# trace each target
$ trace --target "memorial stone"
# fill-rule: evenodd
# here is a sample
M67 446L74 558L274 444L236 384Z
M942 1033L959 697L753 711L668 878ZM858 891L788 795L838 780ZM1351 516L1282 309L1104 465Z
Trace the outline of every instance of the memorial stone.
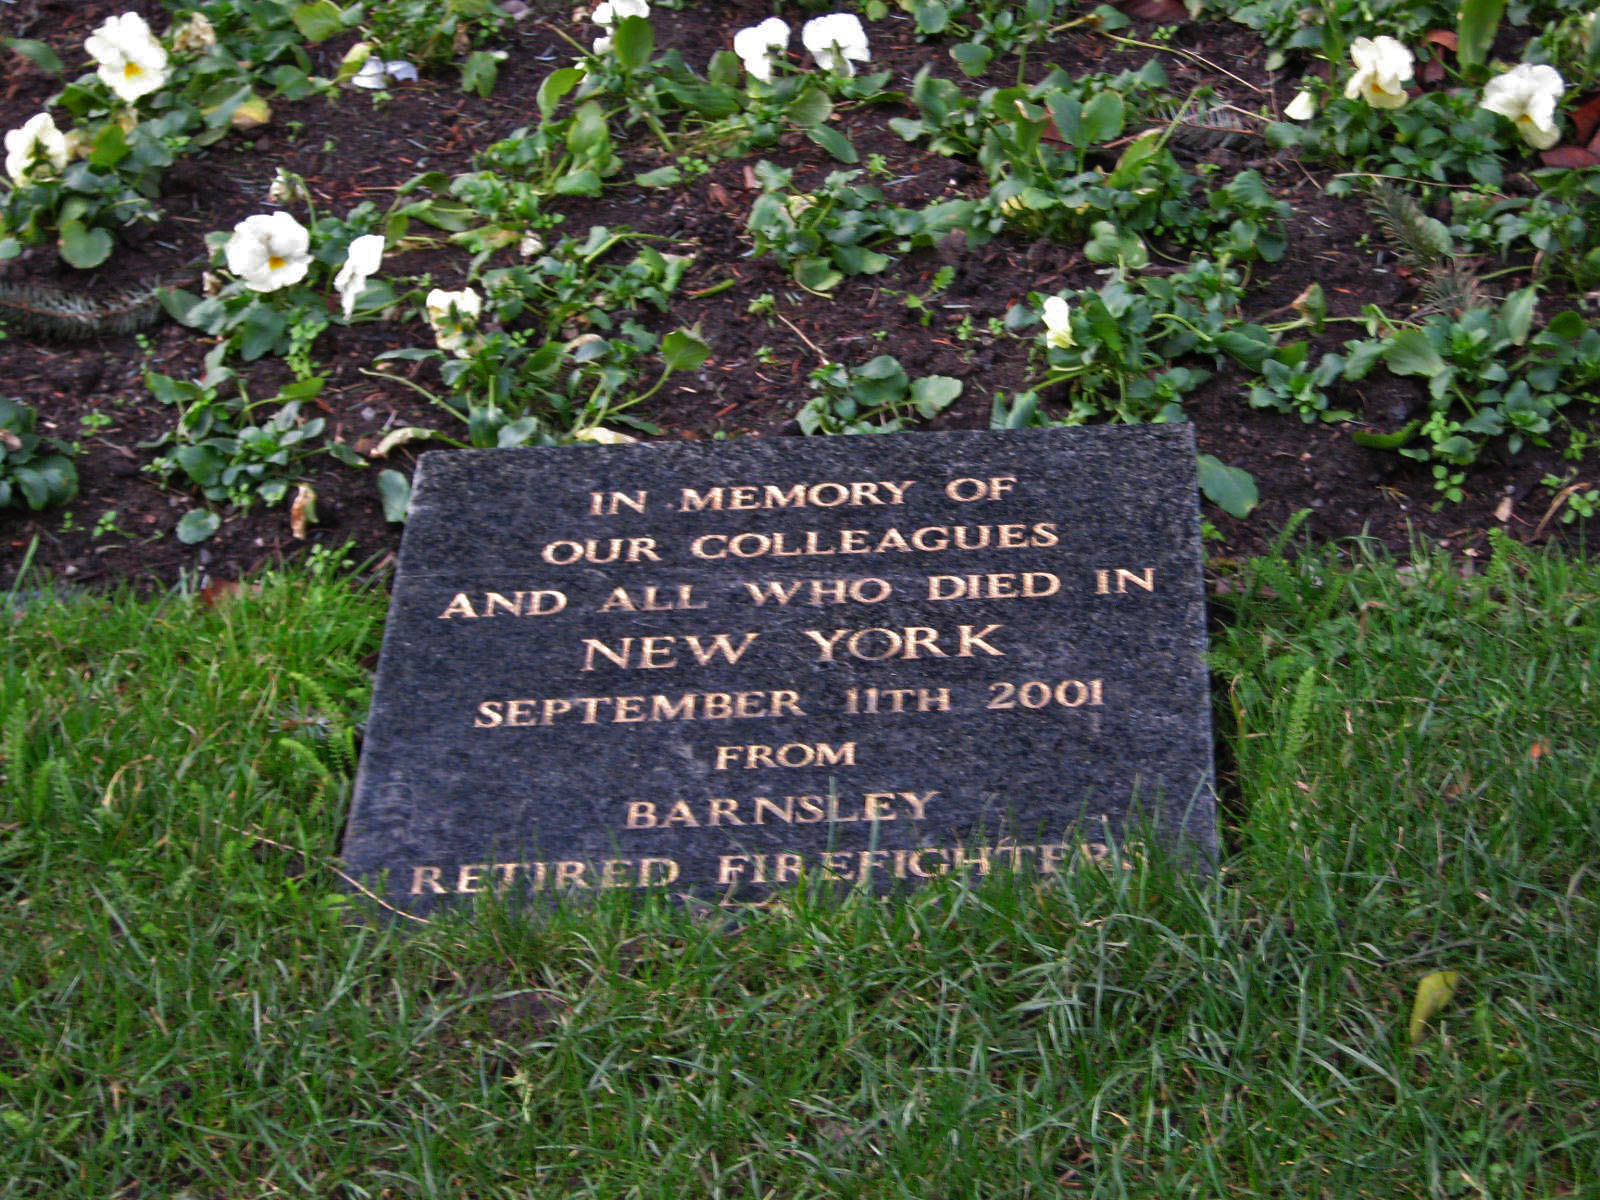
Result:
M343 853L348 869L387 904L417 914L487 893L526 901L628 888L743 902L810 879L891 888L946 874L1065 873L1090 860L1127 861L1130 838L1152 835L1204 865L1216 845L1194 441L1189 425L1150 426L428 453L419 462Z

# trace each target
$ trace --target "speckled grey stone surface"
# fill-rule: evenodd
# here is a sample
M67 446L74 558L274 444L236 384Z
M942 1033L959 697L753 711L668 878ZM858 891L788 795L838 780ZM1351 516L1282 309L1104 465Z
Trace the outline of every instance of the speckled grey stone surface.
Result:
M755 899L805 874L888 886L954 870L1061 870L1119 840L1131 817L1205 863L1216 853L1212 752L1193 435L1186 425L435 453L420 459L343 854L348 868L396 906L419 912L483 891L528 898L647 885L714 898Z

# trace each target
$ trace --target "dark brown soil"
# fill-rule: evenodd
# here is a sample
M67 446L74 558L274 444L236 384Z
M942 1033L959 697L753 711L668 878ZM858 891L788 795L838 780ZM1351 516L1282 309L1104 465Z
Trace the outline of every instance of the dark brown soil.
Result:
M1013 339L961 344L951 333L964 315L981 327L1029 291L1098 284L1094 268L1074 249L1004 236L979 250L914 253L881 275L847 279L831 300L803 294L782 267L750 257L744 222L753 194L747 160L728 160L687 186L653 193L629 188L563 203L567 232L600 223L652 232L696 261L670 317L647 312L640 321L658 330L697 323L715 353L701 377L662 390L641 413L674 438L798 435L793 414L810 397L805 378L823 357L851 363L893 353L911 374L945 373L966 381L964 396L935 427L986 428L993 394L1022 385L1027 344ZM66 509L0 511L0 582L10 581L27 552L50 575L89 585L227 580L318 547L353 545L356 559L381 558L398 544L400 527L385 523L376 486L377 466L411 467L407 452L362 471L320 455L308 461L320 519L303 540L292 536L287 506L226 512L220 532L197 547L179 543L173 528L197 500L144 470L175 415L145 390L144 372L198 376L206 340L165 318L146 334L70 345L12 332L0 342L0 388L39 410L43 433L76 444L81 493ZM491 99L463 94L452 71L401 88L382 104L363 93L274 105L274 121L253 136L233 136L169 172L161 224L122 244L92 280L60 266L51 247L1 266L6 278L100 288L155 278L196 289L202 238L261 210L276 167L304 175L320 210L342 212L365 198L386 206L392 190L423 170L466 171L478 150L534 119L538 83L571 53L547 21L586 35L547 3L533 8L500 43L509 53ZM1489 457L1468 472L1464 502L1440 504L1428 466L1353 443L1347 429L1249 409L1242 372L1221 372L1185 404L1203 450L1254 475L1263 503L1242 522L1206 505L1220 555L1259 552L1297 509L1312 510L1306 529L1318 540L1367 534L1404 553L1412 538L1475 552L1496 526L1521 539L1571 534L1559 521L1541 525L1552 498L1541 477L1569 468L1554 448L1526 450L1512 462ZM1251 137L1240 147L1208 151L1222 167L1255 166L1294 210L1287 257L1255 268L1250 320L1281 320L1307 284L1320 281L1337 316L1374 302L1400 317L1414 304L1412 283L1383 263L1382 243L1359 201L1328 198L1323 174ZM420 424L459 434L459 425L404 384L369 373L376 353L427 342L426 326L397 322L330 328L313 349L329 380L318 401L331 434L364 450L391 428ZM1253 39L1225 23L1179 25L1163 58L1176 94L1209 83L1247 109L1290 97L1293 81L1268 77ZM891 200L910 204L977 189L975 170L906 144L884 126L899 109L846 109L840 123L863 155L881 154L892 169ZM152 0L23 0L11 10L15 33L48 41L75 68L85 35L109 14L138 9L161 31L169 18ZM741 27L772 13L766 2L739 0L655 14L658 43L701 65ZM897 13L871 27L874 68L890 68L899 88L927 61L959 79L943 48L917 43L908 17ZM1420 383L1377 373L1339 399L1379 431L1398 428L1425 399ZM1098 71L1142 64L1150 51L1117 55L1103 38L1072 31L1029 61ZM17 57L0 85L0 130L20 126L58 86ZM466 255L437 253L387 257L385 275L431 274L434 286L462 286ZM764 155L809 181L840 167L809 142L794 138ZM924 327L902 301L948 263L957 270L950 290ZM270 396L287 373L266 359L243 367L252 395ZM318 72L331 75L348 39L315 48ZM769 292L788 322L748 315L750 301ZM659 165L642 144L629 151L631 170ZM1600 481L1600 452L1590 450L1580 477Z

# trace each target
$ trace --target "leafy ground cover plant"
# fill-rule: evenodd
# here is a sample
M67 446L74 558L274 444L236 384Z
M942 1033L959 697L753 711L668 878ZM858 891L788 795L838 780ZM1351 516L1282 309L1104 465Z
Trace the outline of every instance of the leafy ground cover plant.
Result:
M636 1L558 13L543 5L427 9L472 25L439 59L403 47L404 29L427 30L423 6L276 5L255 29L250 4L217 0L144 14L168 61L166 85L126 102L93 72L70 86L148 117L199 106L190 83L268 102L265 125L182 126L154 183L155 225L122 228L99 273L110 300L160 290L187 327L119 325L112 301L56 302L74 272L48 263L50 244L20 249L0 287L21 378L84 378L40 409L43 429L119 401L118 421L84 439L79 459L95 511L118 510L132 536L94 539L94 562L186 561L151 538L205 499L181 469L139 500L112 493L154 459L178 411L143 396L144 373L198 384L215 338L251 396L276 397L303 383L296 420L323 422L291 485L315 491L320 524L295 520L287 491L276 507L217 504L210 562L353 533L383 545L412 453L424 445L578 442L619 433L709 436L816 429L1192 419L1199 428L1216 536L1231 546L1259 540L1238 471L1254 477L1268 523L1298 497L1326 532L1370 523L1398 542L1408 521L1437 521L1438 534L1505 523L1546 534L1583 497L1591 474L1588 276L1593 274L1587 26L1569 6L1319 7L1316 44L1285 44L1197 5L983 4L733 5L719 24L686 7ZM97 0L55 29L23 22L21 87L3 112L19 143L31 119L50 112L64 141L71 121L50 62L90 63L83 43L120 11ZM943 377L961 386L951 400L841 416L856 372L891 359L909 381ZM1425 254L1373 212L1366 176L1404 172L1386 183L1415 209ZM38 123L22 170L53 171L57 144ZM53 342L65 333L126 340L119 357ZM490 64L494 88L456 86ZM381 87L357 86L371 62L384 67ZM195 164L229 186L196 190ZM414 82L393 66L410 53L423 69ZM1066 306L1064 323L1040 325L1051 302Z
M36 433L37 414L34 410L11 399L0 396L0 508L23 503L36 510L65 503L76 494L76 472L64 447L48 442Z

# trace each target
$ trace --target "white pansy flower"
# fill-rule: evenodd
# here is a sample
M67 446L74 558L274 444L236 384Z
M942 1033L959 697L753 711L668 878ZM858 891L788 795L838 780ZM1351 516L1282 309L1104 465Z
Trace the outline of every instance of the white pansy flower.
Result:
M1045 341L1047 346L1060 349L1068 349L1076 343L1072 331L1069 306L1066 300L1058 296L1051 296L1044 301L1042 316L1046 327Z
M406 60L395 60L385 61L375 56L369 56L364 60L360 69L349 81L352 86L368 90L379 90L388 88L393 82L415 82L419 77L416 67Z
M340 296L343 314L347 320L353 315L356 300L366 286L368 279L380 269L385 245L384 236L380 234L369 234L356 237L348 247L346 261L334 278L334 286Z
M106 19L86 40L85 48L98 65L99 78L122 100L129 103L162 87L167 79L168 55L155 39L144 19L134 12Z
M1565 89L1565 83L1558 71L1551 66L1523 63L1511 71L1489 79L1479 106L1514 120L1519 133L1528 144L1538 149L1549 149L1559 143L1561 135L1556 123L1556 107Z
M461 357L470 357L472 352L469 336L481 313L482 302L478 294L470 288L452 292L440 289L431 290L425 300L426 315L435 337L436 345Z
M1309 91L1300 91L1291 101L1284 111L1284 115L1291 120L1300 121L1310 120L1317 114L1317 105L1314 95Z
M610 51L613 43L611 36L602 36L595 39L592 44L592 50L595 55L602 55Z
M608 32L613 31L617 23L624 18L632 16L648 18L650 14L649 0L606 0L594 9L590 18Z
M847 75L854 75L854 67L851 60L868 61L870 56L866 34L858 18L851 13L834 13L812 19L804 25L801 35L802 43L822 69Z
M169 40L173 50L189 53L202 53L218 44L214 27L203 12L195 11L184 23L169 30Z
M228 269L242 279L250 289L260 292L270 292L299 282L308 273L311 261L308 231L288 212L253 215L238 223L224 249Z
M1351 45L1350 51L1356 72L1347 83L1344 95L1348 99L1363 99L1372 106L1382 108L1397 108L1403 106L1408 98L1403 83L1414 76L1414 58L1409 49L1396 39L1380 35L1377 39L1357 38Z
M545 242L535 233L528 233L521 238L518 245L518 254L524 258L531 258L544 252Z
M267 202L287 206L297 203L308 203L310 198L308 189L303 177L278 167L267 193Z
M780 18L770 17L757 25L739 30L733 37L733 49L742 61L745 69L751 77L767 83L771 83L778 56L786 50L790 34L790 26Z
M6 173L16 185L21 186L40 178L58 175L64 170L71 158L66 136L57 128L49 112L42 112L31 118L19 128L7 132L4 137Z

